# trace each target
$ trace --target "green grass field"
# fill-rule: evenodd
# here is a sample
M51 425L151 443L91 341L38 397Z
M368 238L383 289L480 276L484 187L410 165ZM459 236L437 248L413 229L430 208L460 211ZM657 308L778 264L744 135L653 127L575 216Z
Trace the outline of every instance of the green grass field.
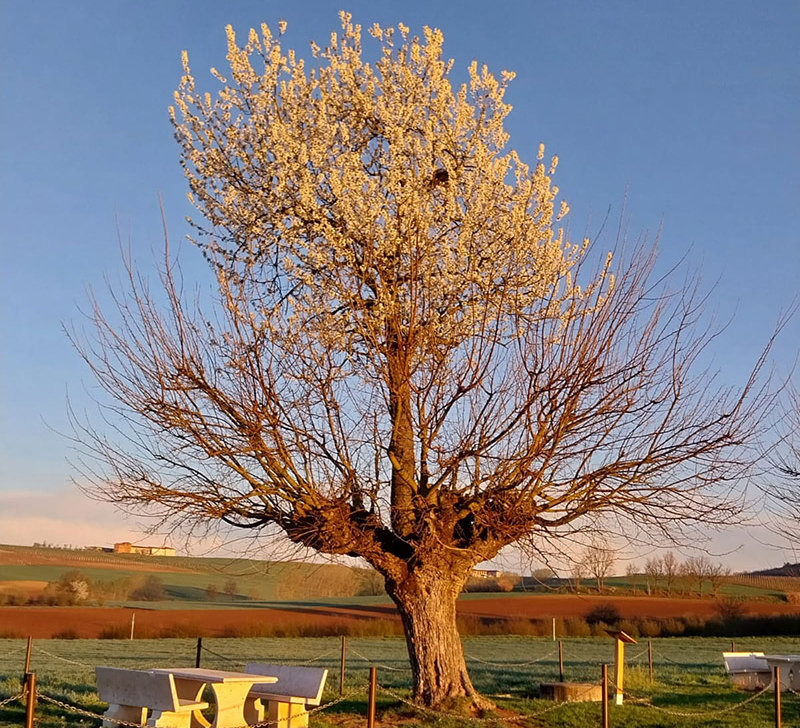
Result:
M713 728L760 728L774 725L773 695L766 694L744 705L750 694L732 689L723 671L721 653L731 645L728 640L693 638L653 639L655 683L648 680L646 643L628 646L625 706L611 706L611 726L639 728L698 726ZM500 710L530 716L511 725L576 728L600 726L599 704L555 704L537 698L539 683L558 679L557 644L544 638L504 637L471 637L463 640L473 680L481 692L492 697ZM41 694L96 713L106 709L96 696L93 669L97 664L136 668L194 665L196 642L192 640L168 639L125 641L90 641L35 640L31 667L36 673ZM378 666L379 698L377 712L382 725L456 727L467 725L509 725L493 719L475 723L463 717L437 716L416 712L396 698L409 696L410 676L403 639L355 639L348 639L346 691L351 697L312 716L312 728L354 728L365 725L367 675L370 663ZM324 702L338 698L340 641L336 638L305 639L204 639L203 666L237 670L248 660L326 666L330 671ZM599 682L602 663L613 660L613 641L597 638L564 640L565 678L574 681ZM19 692L25 652L25 640L0 640L0 701ZM98 726L99 722L43 702L37 710L38 728L69 726ZM800 650L797 639L754 638L737 642L738 649L796 653ZM783 726L800 726L800 696L789 693L784 695ZM0 708L0 727L8 728L22 724L23 706L17 702Z
M110 582L121 579L140 579L148 575L157 576L164 584L168 599L152 603L153 608L165 609L194 608L225 606L261 606L258 602L274 604L277 600L297 602L297 597L281 595L279 587L282 581L299 580L301 587L306 580L311 591L315 581L324 580L331 568L340 569L345 568L310 564L187 558L161 559L149 570L125 568L128 555L104 555L114 568L70 562L66 556L63 564L0 564L0 582L29 581L55 582L67 572L77 571L93 581ZM464 592L459 598L466 601L502 597L508 599L525 598L536 592L528 591L502 592ZM353 603L353 596L320 596L310 593L304 603L319 605ZM757 598L771 595L768 590L731 585L739 594ZM367 604L387 604L392 602L386 594L374 596L359 595L356 602ZM171 561L182 568L196 568L194 572L158 571L159 566ZM235 580L237 587L237 597L232 600L223 593L225 582ZM206 590L211 583L220 591L216 599L210 602ZM134 604L128 600L107 600L107 604ZM625 585L621 582L617 587L624 593ZM541 589L541 593L552 594L552 590Z
M99 584L130 580L133 586L150 574L156 576L163 584L166 598L160 602L159 608L218 606L233 607L259 606L257 602L265 602L344 597L350 600L355 596L377 593L376 575L369 570L348 568L340 565L268 561L253 559L182 557L160 557L77 550L0 545L0 582L13 591L13 583L26 581L55 582L67 572L77 570L93 582ZM800 579L768 579L740 581L734 579L723 585L721 593L727 597L765 601L785 601L785 589L800 589ZM630 594L632 585L627 577L610 577L606 585L612 593ZM525 590L502 595L508 598L531 593L552 593L552 589L527 578ZM133 601L100 591L89 600L110 605L131 605ZM497 592L474 592L462 595L461 599L477 599L500 596ZM226 587L232 581L235 587L235 597L225 595ZM642 584L640 580L632 586L641 595ZM593 583L586 579L584 586L591 591ZM209 597L209 586L216 590L214 597Z
M55 582L67 572L78 571L93 583L102 584L130 580L132 587L149 575L156 576L162 583L168 600L195 604L211 601L239 602L239 606L246 606L249 601L304 598L314 596L356 595L365 591L374 573L364 569L352 569L340 565L225 558L161 557L63 549L0 545L0 581L12 591L14 582ZM103 601L108 604L127 604L127 600L104 596ZM235 597L232 601L225 593L227 584L233 582ZM208 586L217 590L216 598L209 599ZM96 601L98 596L92 595L91 600Z

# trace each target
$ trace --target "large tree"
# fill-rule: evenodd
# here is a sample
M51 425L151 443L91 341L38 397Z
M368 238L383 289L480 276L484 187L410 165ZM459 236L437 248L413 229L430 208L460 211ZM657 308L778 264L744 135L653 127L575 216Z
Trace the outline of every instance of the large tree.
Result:
M557 223L568 210L551 181L557 159L528 166L507 145L507 71L498 78L473 62L463 84L453 87L438 29L413 38L406 27L370 29L378 51L369 64L362 55L360 29L343 13L341 31L306 64L264 26L241 47L228 27L228 75L212 70L220 87L214 95L197 90L186 58L172 116L197 217L194 241L211 267L214 294L187 291L170 256L161 275L161 295L130 269L129 290L117 293L112 315L95 305L94 332L78 345L110 400L106 431L85 424L80 437L100 462L93 492L126 507L155 513L175 525L218 523L273 533L323 554L361 557L382 575L405 628L417 699L431 706L465 695L481 703L469 679L455 620L455 602L473 567L515 542L546 551L567 533L609 525L667 532L693 523L724 522L737 508L729 485L749 460L741 447L756 427L761 393L752 377L739 391L721 389L695 365L710 337L695 328L699 308L690 292L671 292L650 282L655 257L649 249L596 262L587 241L571 244Z

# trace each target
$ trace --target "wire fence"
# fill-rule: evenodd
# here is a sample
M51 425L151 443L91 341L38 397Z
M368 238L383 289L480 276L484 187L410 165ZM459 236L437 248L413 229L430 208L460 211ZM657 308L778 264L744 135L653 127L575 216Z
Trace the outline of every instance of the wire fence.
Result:
M400 708L435 721L455 721L455 725L474 724L522 726L560 710L574 710L574 700L584 697L580 691L569 700L544 701L537 693L536 684L558 679L562 670L570 681L582 683L586 694L598 691L599 664L610 661L614 644L609 640L567 640L563 652L550 641L528 638L465 638L465 656L478 691L498 699L502 714L468 715L429 708L415 701L410 689L412 676L402 640L378 639L349 640L345 656L338 651L335 638L257 639L217 639L210 646L189 640L84 641L34 640L30 668L41 676L36 696L47 709L41 727L63 725L63 713L102 722L104 705L97 697L92 675L98 664L143 669L201 662L204 667L240 671L251 661L323 666L332 674L322 703L294 717L308 717L349 701L348 712L362 713L367 695L366 676L371 667L383 673L377 688L384 711ZM767 697L775 692L774 680L749 696L728 685L720 655L727 645L687 639L682 642L672 639L651 644L627 655L629 678L624 693L625 707L615 706L613 710L649 710L684 721L701 721L746 713L759 703L762 717L769 709ZM20 640L0 640L0 726L17 725L26 700L25 686L20 682L25 652ZM796 722L785 725L800 725L800 696L793 681L786 690L784 707ZM346 657L346 688L336 695L337 676L342 658ZM250 723L248 728L280 728L289 718ZM644 669L652 659L656 671L655 682L649 685ZM786 641L782 652L798 653L797 642ZM136 728L141 724L115 720L121 726ZM691 691L692 699L682 704L681 695ZM618 713L616 725L626 725ZM735 716L726 725L738 725ZM530 659L518 659L527 651Z

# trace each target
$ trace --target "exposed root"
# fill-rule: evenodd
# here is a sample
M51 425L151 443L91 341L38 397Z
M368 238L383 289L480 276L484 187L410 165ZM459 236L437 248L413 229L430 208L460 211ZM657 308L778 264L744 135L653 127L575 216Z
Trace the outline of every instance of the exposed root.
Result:
M493 710L497 707L493 702L484 696L480 695L474 688L470 688L467 695L447 697L432 705L425 706L431 710L472 717L482 718L484 712ZM421 705L425 704L419 700Z
M496 709L496 704L488 698L479 694L474 688L470 695L475 711L481 713L485 711Z

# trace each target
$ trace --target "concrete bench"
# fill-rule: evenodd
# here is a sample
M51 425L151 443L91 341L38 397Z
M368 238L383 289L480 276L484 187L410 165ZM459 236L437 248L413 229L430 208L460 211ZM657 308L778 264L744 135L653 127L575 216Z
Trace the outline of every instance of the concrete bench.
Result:
M194 712L208 707L208 703L200 700L195 686L191 694L180 694L172 674L107 667L95 667L98 696L109 705L109 709L104 713L103 728L118 728L118 721L137 723L151 727L190 728ZM199 720L199 724L203 724L205 720Z
M764 652L723 652L723 659L726 671L735 686L743 689L752 690L763 689L771 683L772 676L767 664L763 658Z
M245 673L277 676L277 682L269 684L255 684L249 693L245 706L245 717L250 724L266 721L279 721L280 728L307 728L308 724L307 706L316 706L320 704L328 670L323 668L279 665L262 663L248 663L245 668ZM265 715L264 702L268 703L268 714Z

